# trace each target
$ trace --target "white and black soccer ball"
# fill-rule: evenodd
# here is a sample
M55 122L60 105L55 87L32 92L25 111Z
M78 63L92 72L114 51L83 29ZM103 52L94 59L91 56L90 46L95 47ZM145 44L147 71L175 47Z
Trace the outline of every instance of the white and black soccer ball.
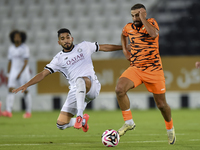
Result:
M109 130L104 131L101 138L102 140L103 145L107 147L114 147L118 145L120 138L120 137L117 131L116 131L112 129L107 129Z

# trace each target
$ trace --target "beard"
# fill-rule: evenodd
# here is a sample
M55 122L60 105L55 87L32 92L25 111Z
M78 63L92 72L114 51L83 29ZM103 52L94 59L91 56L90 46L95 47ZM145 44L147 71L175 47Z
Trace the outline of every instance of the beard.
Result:
M66 46L61 46L64 48L62 49L69 50L73 47L73 43L70 44L72 45Z
M135 21L133 22L136 27L141 27L143 25L141 21Z

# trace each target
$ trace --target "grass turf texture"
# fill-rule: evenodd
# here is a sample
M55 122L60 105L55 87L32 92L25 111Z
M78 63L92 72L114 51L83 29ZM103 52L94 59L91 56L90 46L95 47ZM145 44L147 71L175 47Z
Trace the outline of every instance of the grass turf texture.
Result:
M115 148L106 148L101 142L101 134L107 129L119 129L123 125L124 121L123 122L121 111L118 110L114 111L95 111L87 110L84 112L89 114L90 118L88 122L90 127L88 132L84 133L82 129L78 130L72 127L64 130L57 129L56 122L59 112L60 111L46 112L33 112L31 119L22 119L22 112L14 112L12 118L0 117L0 150L22 150L26 149L33 150L42 150L46 149L51 150L64 150L68 149L73 150L91 150L114 149L119 149L128 150L132 149L143 150L147 149L150 150L188 150L200 150L200 110L192 110L186 109L176 110L172 110L172 115L174 122L177 140L175 145L168 145L167 136L164 121L159 111L159 110L154 109L152 110L147 110L143 111L139 110L131 110L136 124L136 129L133 131L128 131L125 135L121 137L120 142Z

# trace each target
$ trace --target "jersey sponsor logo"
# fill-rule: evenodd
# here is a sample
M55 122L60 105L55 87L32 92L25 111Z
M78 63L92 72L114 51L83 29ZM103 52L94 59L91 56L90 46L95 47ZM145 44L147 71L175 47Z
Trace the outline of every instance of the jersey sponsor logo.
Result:
M83 53L80 53L80 54L72 58L65 63L68 65L72 65L78 62L79 61L84 59L84 57Z

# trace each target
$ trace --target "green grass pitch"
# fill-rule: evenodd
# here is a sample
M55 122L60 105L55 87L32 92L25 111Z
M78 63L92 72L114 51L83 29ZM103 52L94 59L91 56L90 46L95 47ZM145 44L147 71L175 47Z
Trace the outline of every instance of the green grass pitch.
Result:
M143 150L199 150L200 148L200 109L193 110L189 109L172 110L172 115L174 122L177 140L175 145L168 145L168 144L164 121L158 109L153 109L151 110L132 110L133 117L136 124L136 129L128 132L123 136L121 138L119 143L116 147L112 148L105 147L101 142L101 134L107 129L119 129L124 123L121 112L120 110L112 111L97 111L87 110L84 112L89 114L90 118L88 122L90 127L87 133L83 133L82 129L78 130L72 127L64 130L57 129L56 122L59 112L60 111L46 112L33 112L32 118L28 119L22 119L22 112L14 112L12 118L0 117L0 150L23 150L27 149L32 150L45 150L43 149L52 150L96 150L113 149L128 150L132 149Z

